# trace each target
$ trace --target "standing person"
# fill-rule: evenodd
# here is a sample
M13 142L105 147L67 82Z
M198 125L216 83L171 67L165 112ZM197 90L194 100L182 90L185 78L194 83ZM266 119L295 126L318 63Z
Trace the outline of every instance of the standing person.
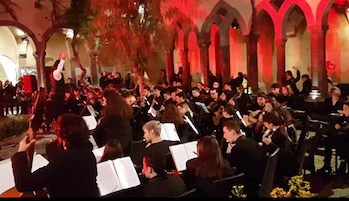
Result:
M5 81L4 92L4 99L6 115L9 115L9 109L8 111L9 107L11 111L11 115L14 115L13 109L14 105L14 101L13 97L14 97L16 93L15 88L9 80L7 80Z
M133 110L131 106L127 104L123 97L118 94L115 90L108 90L103 92L102 97L102 106L105 107L101 109L102 117L99 122L97 126L93 132L93 136L98 146L101 147L105 145L109 141L113 139L117 139L121 143L123 150L124 155L128 155L130 153L132 138L132 131L131 122L130 122L133 117Z
M239 123L238 121L229 120L223 124L223 134L224 139L228 142L228 146L226 150L222 150L227 153L226 158L230 163L232 167L236 167L236 174L243 172L246 178L246 182L244 190L248 197L257 197L258 195L259 187L262 181L265 165L264 158L260 149L257 142L252 138L247 137L242 134L241 135Z
M52 105L53 103L52 111L53 119L57 119L60 115L64 113L64 110L61 109L65 107L64 95L65 91L65 83L63 74L63 70L66 56L68 55L67 51L58 54L58 59L55 63L51 68L50 79L51 90L52 98Z
M25 113L24 109L25 110L28 108L24 108L22 103L23 103L25 96L24 83L20 81L16 85L16 111L18 115L20 112L19 113L19 109L21 106L21 114L24 114Z
M293 69L296 70L297 74L297 76L298 77L294 78L292 72L290 70L286 71L284 77L282 79L282 83L284 86L289 85L290 85L295 95L298 96L300 92L299 91L299 90L296 85L296 84L300 79L301 75L300 77L300 72L298 68L294 66Z
M312 82L308 74L304 74L303 76L302 74L302 79L303 85L302 92L301 90L300 95L304 97L306 99L309 95L312 89Z
M99 197L98 187L96 181L97 171L96 160L92 150L92 144L88 141L89 131L87 125L81 116L72 114L64 114L59 117L56 123L56 132L58 141L62 146L63 149L55 154L49 164L31 173L26 151L31 147L35 145L35 139L29 142L29 136L26 136L19 144L18 152L13 155L11 159L16 188L20 192L29 192L39 190L46 187L51 198L52 197Z

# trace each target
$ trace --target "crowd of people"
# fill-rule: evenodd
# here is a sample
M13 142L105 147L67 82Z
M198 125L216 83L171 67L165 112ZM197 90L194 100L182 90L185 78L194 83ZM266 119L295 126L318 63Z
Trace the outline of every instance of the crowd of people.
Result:
M257 197L268 156L278 150L280 154L274 177L274 187L287 187L287 180L298 173L298 159L302 143L308 133L306 127L309 120L307 114L294 112L303 109L304 103L312 88L311 81L308 75L300 76L299 68L294 68L297 74L295 79L290 71L286 72L282 83L274 83L271 87L271 93L267 94L255 89L253 94L248 94L242 84L246 77L241 73L229 82L223 83L218 79L214 79L206 86L201 82L189 89L183 88L180 76L170 81L163 80L155 86L144 85L139 93L139 83L132 88L126 87L124 81L119 73L103 74L99 87L84 86L78 87L62 82L62 70L65 57L63 53L52 69L51 92L46 111L50 111L50 118L46 118L48 129L53 128L57 135L57 141L48 146L47 153L50 157L50 165L31 174L26 168L28 162L22 153L35 143L24 138L17 153L12 157L16 186L21 191L31 191L46 187L51 196L99 196L96 181L96 160L93 164L92 145L87 141L88 135L92 135L98 147L106 146L103 161L126 156L130 156L137 170L142 176L142 185L134 192L134 197L175 197L195 188L201 197L213 197L212 186L214 180L244 172L246 179L244 190L248 197ZM338 145L337 133L341 132L340 139L342 143L347 140L348 132L349 103L340 98L340 89L333 86L322 110L326 114L337 113L341 115L323 131L330 139L325 146L326 153L324 166L319 172L330 171L331 148ZM169 164L168 156L170 152L169 146L198 140L197 157L188 161L186 170L180 174L173 174L174 167ZM173 123L181 141L169 141L161 138L161 123ZM341 159L341 171L346 172L349 149L343 145L338 148ZM89 132L81 117L85 115L93 115L98 123L97 127ZM296 119L300 120L303 126L299 139L295 127ZM302 77L303 89L299 90L296 84Z

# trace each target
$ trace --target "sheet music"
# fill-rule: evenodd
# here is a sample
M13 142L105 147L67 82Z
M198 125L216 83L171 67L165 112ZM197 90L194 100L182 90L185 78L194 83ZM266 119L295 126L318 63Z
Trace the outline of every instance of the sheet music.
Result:
M94 116L90 115L88 116L83 116L83 118L87 125L90 131L91 130L92 130L96 128L97 126L97 122Z
M153 107L150 107L149 111L148 109L148 113L149 113L154 117L156 117L157 112Z
M115 170L114 165L112 161L108 160L109 161L102 162L97 164L97 183L100 193L101 196L107 195L113 192L117 191L122 190L120 183Z
M195 102L195 104L196 104L203 108L203 109L206 113L210 113L210 112L204 103L200 102Z
M198 157L197 156L195 153L197 152L197 141L194 141L186 143L170 146L169 148L176 167L178 172L186 170L186 164L188 160Z
M14 177L12 167L11 159L7 159L2 161L1 160L0 171L0 194L2 194L6 191L14 187L15 187Z
M97 145L93 136L91 135L90 135L88 140L90 141L93 146L93 150L98 149L98 145Z
M160 136L163 140L176 141L180 141L180 139L177 132L174 124L172 123L162 123L161 126L162 127L161 131Z
M134 166L132 161L130 157L128 155L127 157L119 158L114 160L113 162L116 169L117 174L121 184L122 188L125 189L133 187L140 185L140 181L137 173Z
M194 125L189 118L185 115L184 116L185 118L187 123L188 123L198 136L198 133L199 135L198 131Z
M47 166L49 163L49 161L40 154L34 154L33 160L32 171L33 172L41 168L42 167Z
M104 153L105 146L103 146L103 147L95 149L92 151L96 159L97 164L101 159Z

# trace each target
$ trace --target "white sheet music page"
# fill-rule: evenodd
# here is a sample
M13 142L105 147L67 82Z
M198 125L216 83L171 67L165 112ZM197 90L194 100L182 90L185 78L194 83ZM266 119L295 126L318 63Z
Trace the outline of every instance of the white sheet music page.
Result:
M32 171L33 172L37 170L42 167L47 166L49 163L49 161L40 154L34 154L33 160Z
M185 114L184 116L186 121L198 136L198 133L199 135L198 131L195 126L189 118L189 116L188 118Z
M188 156L188 160L195 158L197 158L197 141L194 141L186 143L183 144L186 150L187 156Z
M96 159L97 164L101 159L104 153L105 146L103 146L103 147L95 149L92 151Z
M14 187L15 187L14 177L12 167L11 159L7 159L3 161L1 161L0 168L0 194L2 194L6 191Z
M114 165L121 185L123 189L126 189L134 187L140 185L140 181L138 175L131 159L128 155L127 157L120 158L113 160Z
M189 159L187 153L187 152L183 144L177 144L179 145L174 145L169 147L172 157L174 161L174 163L178 172L180 172L186 170L186 163Z
M92 130L96 128L97 126L97 122L94 116L92 115L88 116L83 116L83 118L89 129L90 130Z
M110 193L122 190L121 185L118 178L112 161L108 160L109 161L102 162L97 164L97 183L100 193L101 196L104 196L110 194Z
M176 141L180 141L180 139L178 135L177 131L174 124L172 123L162 123L161 126L162 126L161 133L160 135L163 140Z

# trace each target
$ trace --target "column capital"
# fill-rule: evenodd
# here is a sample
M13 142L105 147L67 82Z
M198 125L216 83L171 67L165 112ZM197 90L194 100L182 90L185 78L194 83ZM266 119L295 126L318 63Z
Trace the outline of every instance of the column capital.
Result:
M44 57L46 56L46 51L35 51L34 53L33 51L33 55L35 59L39 59L41 57L39 56Z
M254 41L258 42L260 35L258 34L251 33L248 35L244 35L243 38L244 38L244 42L247 43L252 40L253 41Z
M287 39L285 38L275 38L274 41L275 44L278 45L285 45L285 44L287 41Z
M309 25L307 28L307 29L310 33L311 35L315 35L322 34L326 33L329 27L327 26L329 25L323 25L325 26L319 25Z
M209 48L210 44L211 46L211 41L198 41L197 45L198 45L200 49L203 48Z

